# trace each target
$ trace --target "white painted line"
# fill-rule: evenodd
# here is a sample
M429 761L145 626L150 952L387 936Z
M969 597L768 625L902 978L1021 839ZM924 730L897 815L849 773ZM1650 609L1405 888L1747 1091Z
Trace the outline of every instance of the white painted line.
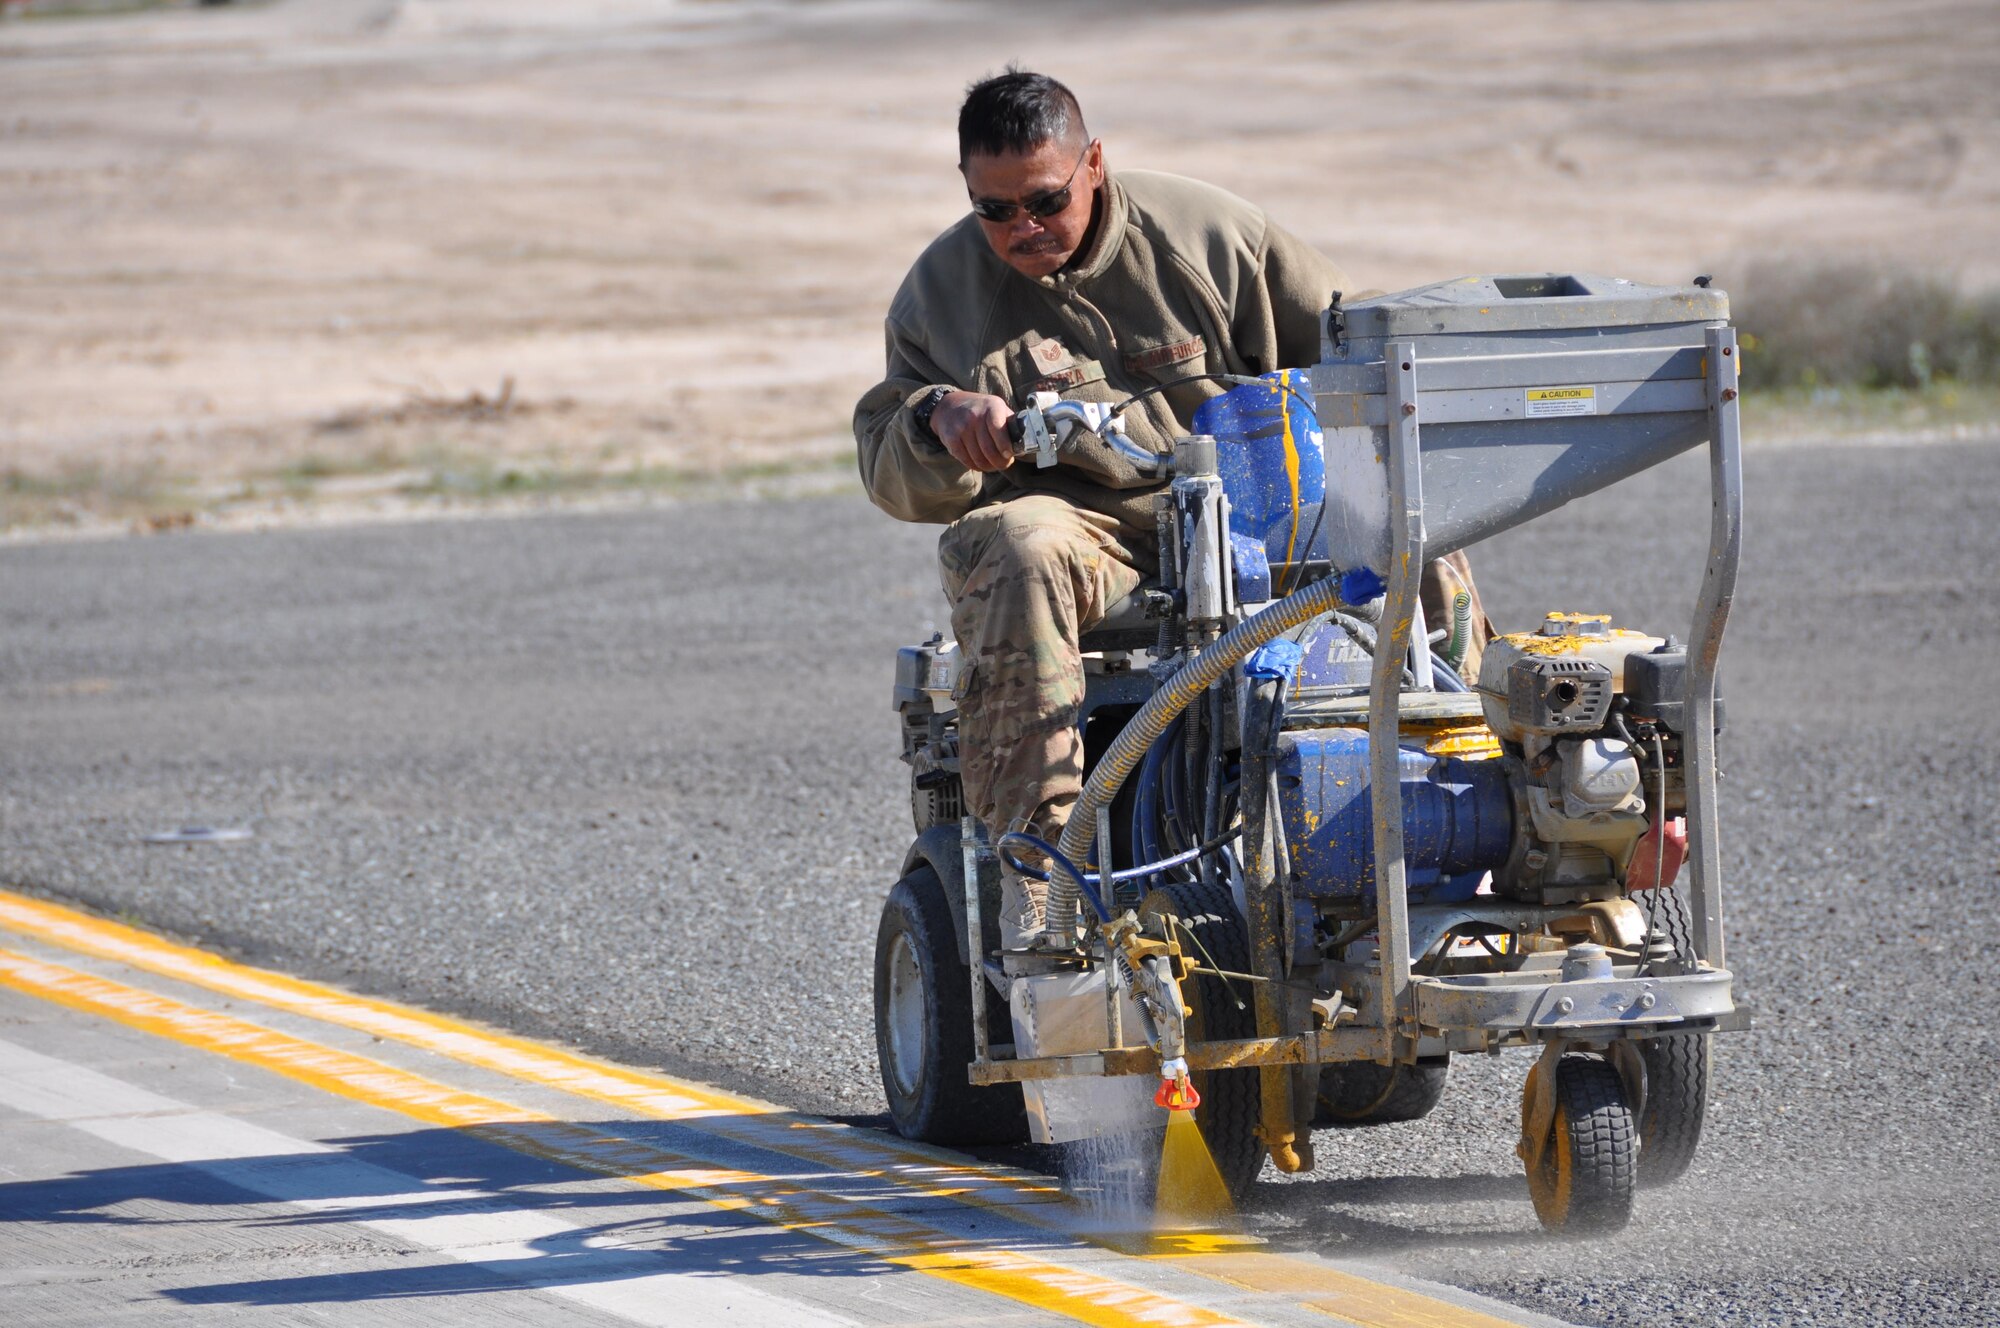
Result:
M434 1187L403 1173L352 1159L340 1150L198 1108L90 1069L0 1041L0 1104L47 1121L61 1123L127 1150L200 1170L238 1188L315 1212L418 1208L416 1216L350 1218L357 1224L487 1271L523 1287L558 1296L637 1324L670 1326L721 1322L751 1328L805 1328L856 1323L805 1304L775 1297L739 1277L645 1271L658 1257L602 1237L585 1238L578 1227L547 1214L521 1209L503 1196L477 1189ZM549 1264L545 1279L535 1270L538 1261ZM562 1248L560 1258L547 1253L548 1244Z
M1078 1220L1083 1214L1048 1179L986 1166L947 1151L885 1138L670 1077L609 1063L426 1011L260 970L42 900L0 889L0 928L44 944L130 966L275 1010L347 1028L626 1111L667 1120L708 1139L690 1152L674 1152L616 1121L587 1128L550 1116L114 981L0 949L0 984L152 1034L251 1064L335 1094L450 1128L473 1128L502 1147L657 1189L677 1191L937 1278L1105 1327L1227 1321L1212 1289L1228 1286L1231 1307L1242 1292L1302 1299L1305 1313L1329 1314L1325 1303L1340 1302L1342 1320L1369 1328L1507 1328L1552 1320L1463 1292L1258 1250L1231 1236L1168 1237L1138 1262L1148 1286L1180 1287L1179 1298L1146 1293L1130 1279L1131 1260L1069 1245L1072 1238L1102 1245ZM966 1206L1061 1232L1055 1247L1032 1239L1004 1250L942 1218ZM805 1161L808 1169L771 1174L743 1145ZM1057 1249L1066 1262L1040 1261L1026 1252Z
M508 1149L573 1168L699 1199L723 1211L751 1213L776 1226L869 1255L883 1262L1105 1328L1198 1328L1242 1322L1194 1298L1164 1294L1127 1280L1036 1257L1030 1250L974 1240L901 1214L838 1197L770 1175L717 1166L703 1157L605 1134L595 1129L448 1085L374 1060L164 996L0 949L0 985L267 1071L343 1098L388 1110L432 1126L468 1131ZM1092 1263L1101 1251L1065 1246Z

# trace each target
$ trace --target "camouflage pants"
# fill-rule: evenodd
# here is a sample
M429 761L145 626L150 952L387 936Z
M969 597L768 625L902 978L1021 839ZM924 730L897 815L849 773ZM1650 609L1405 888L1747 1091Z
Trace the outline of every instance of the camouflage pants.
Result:
M1085 688L1078 639L1142 582L1141 561L1114 520L1048 495L1030 494L973 511L943 531L939 547L943 589L951 603L954 634L964 657L958 689L961 776L968 810L995 833L1022 828L1054 840L1082 788L1083 748L1077 725Z

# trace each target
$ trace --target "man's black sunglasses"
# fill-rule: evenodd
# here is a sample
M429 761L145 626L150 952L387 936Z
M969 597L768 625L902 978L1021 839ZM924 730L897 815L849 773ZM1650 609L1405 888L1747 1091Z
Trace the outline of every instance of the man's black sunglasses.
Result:
M1062 186L1035 194L1020 202L975 198L971 200L972 211L983 220L1001 224L1012 221L1019 210L1024 210L1031 216L1039 219L1054 215L1068 208L1072 200L1071 183L1094 142L1088 143Z

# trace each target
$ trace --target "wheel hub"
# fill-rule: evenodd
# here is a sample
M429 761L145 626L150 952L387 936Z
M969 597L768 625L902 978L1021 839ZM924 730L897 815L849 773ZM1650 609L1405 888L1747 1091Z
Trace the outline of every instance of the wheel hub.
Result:
M898 1089L906 1095L915 1095L922 1081L925 1051L924 1042L925 1004L923 973L914 946L907 934L898 934L892 939L887 967L888 990L885 1006L885 1038L890 1074Z

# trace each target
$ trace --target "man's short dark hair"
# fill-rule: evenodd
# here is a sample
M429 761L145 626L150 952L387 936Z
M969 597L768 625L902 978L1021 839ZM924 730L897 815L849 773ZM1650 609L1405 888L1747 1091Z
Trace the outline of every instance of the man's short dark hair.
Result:
M1056 79L1009 65L1003 73L974 83L969 89L959 115L958 130L961 165L972 155L1027 154L1045 143L1065 141L1074 135L1088 138L1080 107L1071 91Z

